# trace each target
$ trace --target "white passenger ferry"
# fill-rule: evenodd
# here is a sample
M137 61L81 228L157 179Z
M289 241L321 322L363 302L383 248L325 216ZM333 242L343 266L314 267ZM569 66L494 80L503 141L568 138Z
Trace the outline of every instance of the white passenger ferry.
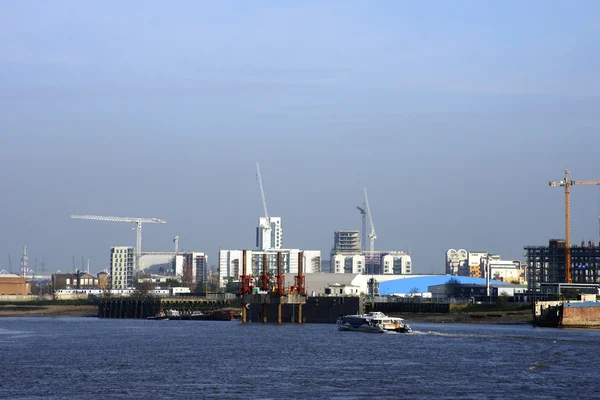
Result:
M390 317L381 312L369 312L368 314L354 315L340 316L337 321L337 323L339 330L347 331L360 331L378 333L393 332L404 333L408 333L412 332L411 327L405 323L403 319L398 317Z

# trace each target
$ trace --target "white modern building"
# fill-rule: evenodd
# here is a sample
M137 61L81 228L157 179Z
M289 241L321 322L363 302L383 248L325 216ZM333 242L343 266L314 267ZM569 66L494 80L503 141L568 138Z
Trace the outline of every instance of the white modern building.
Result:
M411 256L405 252L395 251L375 251L356 254L333 254L330 263L331 273L340 273L355 274L360 273L365 274L388 275L401 275L412 274L412 265Z
M256 233L256 247L260 250L282 249L283 234L281 217L268 217L268 221L266 217L260 217Z
M412 274L412 266L411 257L408 253L401 251L385 251L381 250L373 251L362 251L360 235L360 231L354 230L339 230L334 232L334 242L330 256L328 272L339 274L343 273L350 274L354 274L358 273L372 275L372 274L381 275L395 274L393 275Z
M201 252L187 252L182 254L183 258L183 263L181 268L181 272L177 271L177 262L176 265L176 275L179 276L187 273L193 282L198 283L206 280L208 273L208 258L206 254Z
M499 280L505 282L514 282L512 281L520 282L522 273L521 262L518 260L487 259L483 262L482 266L484 271L489 271L489 276L491 280Z
M381 259L382 274L387 275L391 274L398 275L412 274L412 269L411 256L406 253L402 252L389 252L391 253L384 254Z
M116 246L111 248L110 268L111 284L111 289L127 289L133 287L133 279L135 260L135 254L134 247L130 246Z
M321 252L317 250L283 249L277 250L246 250L246 273L252 276L258 276L262 273L265 254L267 258L267 270L272 274L276 274L277 270L277 261L278 253L281 253L282 273L298 273L298 267L299 253L303 251L303 269L304 273L317 273L321 272ZM243 250L220 250L219 257L219 280L222 286L226 283L229 278L238 280L243 270Z
M349 255L337 254L333 255L330 261L331 263L332 272L338 274L362 274L365 270L365 256L361 254Z

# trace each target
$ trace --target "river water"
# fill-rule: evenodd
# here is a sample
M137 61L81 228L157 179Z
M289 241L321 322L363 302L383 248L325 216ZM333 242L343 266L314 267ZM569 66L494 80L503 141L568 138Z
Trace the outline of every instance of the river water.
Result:
M340 332L334 324L283 325L211 321L156 321L61 317L45 318L0 318L0 398L45 399L104 398L127 399L378 399L600 399L600 331L535 328L527 325L441 324L413 323L414 334L372 334L357 332Z

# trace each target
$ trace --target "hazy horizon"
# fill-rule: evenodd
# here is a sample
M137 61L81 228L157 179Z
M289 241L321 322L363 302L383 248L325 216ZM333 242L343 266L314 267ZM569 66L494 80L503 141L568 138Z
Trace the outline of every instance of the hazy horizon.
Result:
M271 1L212 3L181 1L169 6L153 0L142 3L57 1L53 2L6 1L0 7L0 116L4 133L0 137L3 194L0 198L0 269L8 269L8 253L12 258L12 271L18 271L23 244L28 246L30 268L44 260L47 271L68 270L88 257L93 273L108 267L110 246L135 244L133 224L72 220L70 214L161 218L168 223L143 225L143 251L173 251L173 236L180 236L180 249L207 252L210 265L218 263L218 249L255 248L255 227L263 211L254 163L259 160L270 215L282 217L285 248L317 249L328 260L335 229L360 229L363 187L367 186L376 234L375 249L411 251L415 273L443 273L445 251L451 248L496 253L507 259L523 259L525 245L546 245L549 238L564 238L564 189L548 187L548 180L561 180L567 167L575 180L599 180L600 107L600 2L530 1L436 3L311 1L294 4ZM599 241L600 187L575 186L572 190L572 242Z

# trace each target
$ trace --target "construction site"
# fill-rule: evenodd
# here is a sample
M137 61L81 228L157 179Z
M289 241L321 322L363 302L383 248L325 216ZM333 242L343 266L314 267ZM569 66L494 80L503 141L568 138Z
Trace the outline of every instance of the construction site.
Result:
M533 293L538 293L553 296L565 295L567 291L583 293L589 291L590 287L597 292L597 286L600 282L600 247L593 241L582 241L576 245L571 244L571 210L570 203L571 187L578 185L600 185L600 181L578 181L570 179L568 170L565 170L564 180L548 182L550 187L564 187L565 199L565 239L551 239L548 246L525 246L526 255L528 290Z

